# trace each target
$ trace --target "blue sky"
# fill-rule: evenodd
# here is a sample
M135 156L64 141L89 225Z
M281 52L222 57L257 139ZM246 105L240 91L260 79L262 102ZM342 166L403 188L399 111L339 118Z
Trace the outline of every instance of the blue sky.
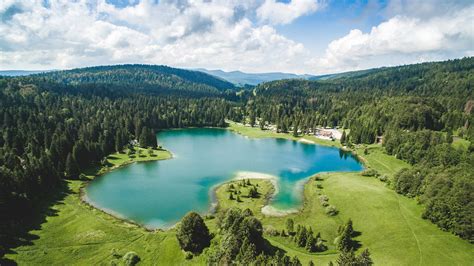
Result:
M370 31L371 27L379 24L383 19L380 13L385 3L370 4L365 1L331 1L327 6L320 11L300 18L290 24L277 26L277 30L287 37L302 43L307 47L315 51L323 51L332 40L342 37L348 33L352 29L357 28L366 31Z
M389 0L383 1L369 0L363 1L351 0L178 0L79 0L66 2L58 0L2 0L0 4L0 69L63 69L95 65L132 63L163 64L179 67L236 70L251 72L279 71L297 73L322 74L378 67L457 58L474 55L474 2L463 0L446 1L436 0Z

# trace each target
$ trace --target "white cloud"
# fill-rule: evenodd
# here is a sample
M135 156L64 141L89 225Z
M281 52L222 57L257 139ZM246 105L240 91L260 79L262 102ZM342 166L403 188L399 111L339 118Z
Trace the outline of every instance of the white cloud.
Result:
M416 0L392 0L384 12L388 18L367 33L355 28L345 36L329 43L326 50L317 58L311 53L301 44L278 33L274 25L289 23L295 19L322 9L326 0L296 0L281 2L274 0L144 0L127 7L117 7L102 0L82 0L72 1L56 0L42 1L2 0L0 4L0 69L56 69L108 64L131 63L164 64L179 67L198 67L255 72L278 71L301 73L326 73L390 65L394 65L474 55L474 5L468 1L460 0L454 2L439 0L428 1Z
M277 2L276 0L266 0L257 10L257 15L261 21L268 22L275 24L287 24L291 22L297 18L314 12L321 8L322 4L315 0L292 0L288 3Z
M324 56L311 61L319 73L324 73L367 68L390 64L400 64L434 60L441 60L449 58L474 55L474 5L471 6L431 17L421 18L398 15L372 28L370 32L364 33L358 29L351 30L347 35L331 42L326 49Z
M162 1L144 0L135 5L119 8L102 0L96 1L81 0L73 2L67 2L59 0L41 1L19 1L8 0L0 4L0 69L24 68L29 69L68 68L102 64L133 63L165 64L181 67L196 67L219 68L230 70L238 69L248 71L282 71L301 72L304 66L299 63L309 56L303 45L278 34L272 26L252 22L252 15L262 3L249 0L204 0Z

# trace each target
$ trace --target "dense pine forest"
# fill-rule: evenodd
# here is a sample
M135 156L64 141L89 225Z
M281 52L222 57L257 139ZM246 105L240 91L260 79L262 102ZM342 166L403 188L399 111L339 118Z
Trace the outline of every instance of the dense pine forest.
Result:
M63 179L79 179L81 172L103 163L104 157L113 152L121 151L136 139L145 147L157 147L155 132L163 129L194 127L226 127L226 119L238 122L246 122L264 129L272 123L281 132L292 132L296 135L311 132L318 126L345 128L344 145L349 148L359 145L375 143L380 140L387 153L405 161L415 167L398 172L389 185L399 193L417 199L424 207L423 217L464 239L474 242L474 97L474 57L457 60L378 69L356 76L342 77L325 81L283 80L264 83L252 88L240 89L228 82L203 73L160 66L132 65L97 67L53 72L22 77L0 77L0 221L0 254L16 241L28 224L38 207L59 192ZM467 140L469 144L465 147L458 147L452 144L457 139ZM224 251L213 254L212 260L220 260L227 255ZM249 218L245 222L260 227L259 222ZM233 229L222 224L223 235ZM252 216L239 213L235 216ZM252 261L241 257L240 261ZM263 241L258 234L258 241Z

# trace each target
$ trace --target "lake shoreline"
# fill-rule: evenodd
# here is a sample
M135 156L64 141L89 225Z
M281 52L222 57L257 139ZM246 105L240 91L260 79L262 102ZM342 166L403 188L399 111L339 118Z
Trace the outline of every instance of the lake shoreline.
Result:
M88 180L83 180L81 185L79 189L79 195L78 195L80 202L90 208L93 208L124 223L130 224L144 229L150 232L164 230L160 228L150 228L145 225L132 220L127 218L123 216L119 213L107 208L102 207L97 205L87 196L86 189L89 184L96 179L101 177L111 172L121 168L126 167L135 163L144 163L160 161L165 160L170 160L176 157L172 152L165 149L159 149L168 153L169 153L169 157L164 158L150 156L144 160L138 160L135 158L131 158L130 160L114 165L111 167L102 167L95 172ZM114 156L112 154L108 156Z
M301 190L301 202L300 207L282 210L274 207L270 203L275 197L279 191L278 177L263 173L244 171L238 171L231 179L217 184L211 187L208 192L209 198L209 206L207 212L202 214L215 214L219 208L219 202L217 201L216 192L218 188L232 181L246 179L265 179L271 182L273 189L271 195L266 195L267 199L265 204L260 211L264 216L273 217L283 217L291 214L295 214L301 212L305 204L305 199L303 193L305 186L313 176L324 173L319 172L302 179L297 189ZM163 227L150 227L127 218L109 209L96 205L87 195L85 190L89 183L94 180L117 169L128 166L134 163L141 162L148 162L172 159L176 157L171 151L165 150L171 155L167 158L156 158L150 157L149 159L140 161L132 159L111 167L107 167L99 169L94 177L84 182L80 190L80 200L89 207L94 208L123 222L141 227L148 231L160 231L172 229L178 222L171 226ZM350 151L355 156L357 160L363 164L365 169L365 163L353 150L349 150L344 147L339 147L335 146L333 140L329 143L317 143L311 140L304 138L304 136L299 138L289 137L284 133L274 133L283 135L279 136L268 136L268 138L280 138L303 143L310 145L319 145L336 148L346 151ZM249 138L253 137L237 131L229 127L225 128L207 127L202 128L207 128L227 130ZM172 129L166 129L172 131L185 130L190 128L174 128ZM194 128L199 129L199 127Z

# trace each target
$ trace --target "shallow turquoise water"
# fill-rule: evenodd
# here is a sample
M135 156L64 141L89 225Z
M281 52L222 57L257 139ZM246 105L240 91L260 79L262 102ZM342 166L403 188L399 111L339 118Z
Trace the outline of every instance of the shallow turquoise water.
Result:
M164 130L157 135L160 144L173 153L174 158L169 160L140 163L136 163L109 173L96 179L87 186L86 191L88 198L94 205L151 228L171 226L191 210L206 213L210 206L210 192L213 186L230 179L239 171L249 171L267 173L278 177L279 192L270 205L280 209L297 208L301 203L301 192L298 185L307 177L319 172L336 171L359 171L363 166L350 154L336 148L303 143L289 140L269 138L265 139L254 139L245 137L224 129L205 129Z

